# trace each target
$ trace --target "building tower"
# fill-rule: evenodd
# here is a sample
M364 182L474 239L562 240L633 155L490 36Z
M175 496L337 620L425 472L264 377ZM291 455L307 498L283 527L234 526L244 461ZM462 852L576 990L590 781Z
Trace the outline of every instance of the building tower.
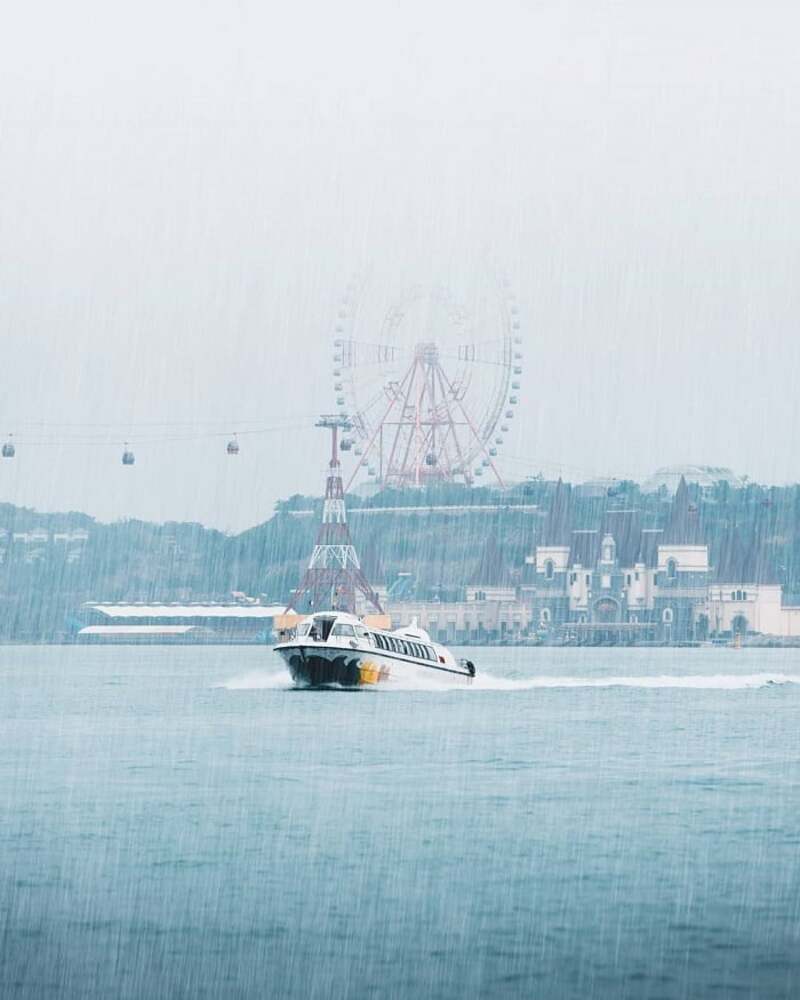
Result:
M341 416L323 416L315 426L330 429L332 445L327 477L322 522L308 567L299 586L292 595L287 610L306 611L326 611L330 610L356 613L356 591L381 614L382 610L377 595L366 580L349 533L339 457L339 433L351 430L350 420ZM342 440L341 447L347 451L348 443Z

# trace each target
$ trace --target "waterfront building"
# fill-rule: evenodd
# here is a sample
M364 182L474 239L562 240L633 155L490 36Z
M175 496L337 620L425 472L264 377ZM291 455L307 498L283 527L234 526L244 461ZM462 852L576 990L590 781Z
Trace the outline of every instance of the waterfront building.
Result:
M84 604L78 616L76 638L80 642L148 642L175 641L222 643L253 643L273 641L274 620L284 612L284 605L265 605L246 598L230 602L153 603L149 602L102 603L90 602Z
M433 639L444 644L479 644L495 642L516 642L528 634L530 627L530 609L524 602L514 599L510 600L469 600L453 602L416 601L392 603L385 609L391 618L391 628L398 628L411 625L414 621L429 633Z
M529 609L533 626L548 641L602 643L680 643L755 633L787 639L800 637L800 607L784 603L782 587L769 555L768 539L758 518L746 533L733 525L717 547L716 565L711 564L709 542L698 499L703 493L703 484L689 488L684 477L680 477L664 526L642 526L640 511L603 505L595 528L572 526L573 494L571 487L558 481L535 549L526 559L525 573L518 593Z
M696 505L691 502L685 480L679 485L665 529L643 526L638 509L606 508L596 529L571 527L572 487L559 481L555 489L539 543L526 560L526 573L519 591L541 633L577 642L671 642L693 640L704 627L701 619L705 609L710 572L707 544L703 543Z

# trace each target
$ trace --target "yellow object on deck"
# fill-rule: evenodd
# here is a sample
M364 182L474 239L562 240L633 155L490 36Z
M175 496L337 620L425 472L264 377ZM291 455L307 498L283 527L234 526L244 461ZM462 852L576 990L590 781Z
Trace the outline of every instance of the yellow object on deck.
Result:
M379 667L375 664L368 662L359 665L360 684L376 684L380 678L381 674Z

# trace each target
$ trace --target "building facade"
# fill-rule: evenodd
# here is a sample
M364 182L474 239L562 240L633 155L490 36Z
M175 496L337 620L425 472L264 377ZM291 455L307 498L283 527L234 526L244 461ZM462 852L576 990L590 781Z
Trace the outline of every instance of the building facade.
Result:
M636 509L604 509L597 528L574 528L571 524L571 487L558 482L536 548L526 559L526 572L519 596L529 608L532 624L543 638L558 641L597 643L685 643L750 634L800 639L800 607L784 604L781 584L766 554L768 548L757 527L745 538L733 528L719 548L717 565L712 567L698 503L693 501L684 478L680 479L664 528L644 527Z
M571 487L558 482L541 535L541 542L526 559L526 574L520 592L541 635L588 643L683 642L705 637L708 631L707 598L711 580L708 547L703 541L695 504L691 503L685 481L676 493L666 528L643 527L639 511L621 508L605 510L598 528L578 529L571 527Z

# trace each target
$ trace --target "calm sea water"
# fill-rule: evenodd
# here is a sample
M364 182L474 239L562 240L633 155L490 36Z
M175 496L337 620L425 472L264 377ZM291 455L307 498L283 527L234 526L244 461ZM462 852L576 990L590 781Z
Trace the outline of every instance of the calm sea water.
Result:
M562 998L795 997L800 995L800 654L774 650L471 650L483 673L474 690L293 692L269 649L1 648L0 663L0 997Z

